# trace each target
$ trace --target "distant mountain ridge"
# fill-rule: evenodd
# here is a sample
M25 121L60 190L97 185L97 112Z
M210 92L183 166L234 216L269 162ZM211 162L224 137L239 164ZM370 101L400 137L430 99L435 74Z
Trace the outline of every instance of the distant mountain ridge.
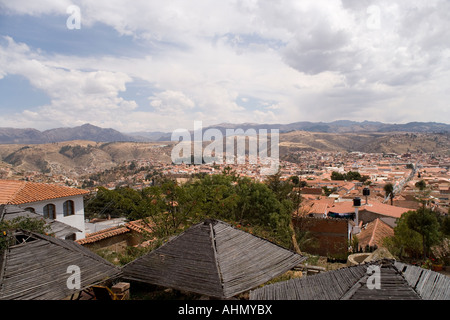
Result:
M69 128L70 127L50 129L43 131L32 129L0 128L0 144L39 144L77 140L87 140L97 142L109 142L132 141L136 141L136 138L124 134L116 130L109 128L102 128L89 124L85 124L80 126Z
M251 128L258 129L262 128L269 129L278 129L282 132L299 131L331 133L358 133L381 132L420 132L435 133L450 132L450 124L431 122L411 122L404 124L388 124L380 122L366 121L361 122L346 120L338 120L331 122L311 122L305 121L286 124L249 124L245 123L241 124L233 124L223 123L212 127L217 128L240 128L244 129Z
M89 124L73 127L58 128L41 131L30 128L25 129L11 128L0 128L0 144L38 144L79 140L87 140L97 142L122 142L127 141L132 142L171 141L171 133L156 131L123 133L111 128L102 128ZM328 133L377 133L400 132L435 133L446 133L450 132L450 124L431 122L412 122L404 124L388 124L380 122L366 121L361 122L346 120L338 120L331 122L310 122L306 121L287 124L268 124L246 123L237 124L227 123L223 123L208 127L203 128L204 131L210 128L219 129L225 137L226 129L253 129L257 130L262 129L277 129L282 133L297 131Z
M404 124L388 124L380 122L366 121L361 122L346 120L338 120L331 122L310 122L306 121L287 124L268 124L246 123L237 124L229 123L221 123L216 125L203 128L203 132L209 128L219 129L225 137L226 129L240 129L244 130L253 129L257 130L262 129L278 129L280 133L286 133L294 131L301 131L321 133L378 133L399 132L422 133L450 133L450 124L431 122L412 122ZM149 141L171 141L171 133L153 132L141 133L127 133L130 135L151 138Z

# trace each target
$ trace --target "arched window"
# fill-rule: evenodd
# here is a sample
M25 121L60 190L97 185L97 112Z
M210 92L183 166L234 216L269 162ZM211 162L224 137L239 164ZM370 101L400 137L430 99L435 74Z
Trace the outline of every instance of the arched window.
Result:
M76 236L75 233L71 233L71 234L65 236L65 240L70 240L74 241L76 240Z
M75 214L74 207L74 202L72 200L68 200L63 203L63 215L66 216L74 215Z
M56 209L54 204L46 204L48 205L44 206L43 211L44 218L56 219Z
M35 209L32 207L26 207L28 208L23 209L32 213L35 213Z

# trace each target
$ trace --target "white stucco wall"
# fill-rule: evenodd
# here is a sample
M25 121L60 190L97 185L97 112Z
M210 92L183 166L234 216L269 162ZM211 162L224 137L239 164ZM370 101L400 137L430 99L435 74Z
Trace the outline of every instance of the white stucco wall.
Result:
M85 238L85 230L84 205L83 198L82 194L77 196L72 196L42 201L36 202L32 202L19 205L22 208L32 207L37 214L43 215L43 209L45 205L50 204L54 204L56 212L56 220L76 228L83 232L76 232L76 240L80 239ZM63 203L68 200L72 200L74 203L74 209L75 213L76 214L64 217L63 213Z

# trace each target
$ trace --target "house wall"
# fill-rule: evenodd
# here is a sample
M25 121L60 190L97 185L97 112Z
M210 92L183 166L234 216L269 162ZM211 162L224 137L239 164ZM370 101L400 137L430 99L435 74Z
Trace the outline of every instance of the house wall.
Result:
M348 250L349 227L347 219L314 218L312 217L294 217L293 220L294 227L301 229L299 230L309 231L317 240L317 247L306 248L305 251L311 254L317 254L323 256L343 256L347 254Z
M129 245L130 236L129 232L124 234L118 235L104 239L94 242L93 243L83 244L83 246L95 251L96 250L104 249L106 250L110 250L119 253L123 253L128 245Z
M20 205L21 208L25 208L32 207L37 214L43 215L43 209L45 205L50 204L54 204L56 212L56 220L81 230L81 232L76 232L76 240L81 239L85 237L85 223L83 195L73 196L54 199L36 202L26 203ZM63 212L63 203L68 200L72 200L74 203L74 215L64 217Z
M81 244L85 247L93 251L102 249L103 250L110 250L119 253L123 253L127 247L131 246L135 246L139 244L143 241L143 237L139 233L130 230L129 232L99 240L91 243Z
M376 213L364 210L360 210L359 213L359 221L363 223L364 224L371 222L379 218L389 225L390 226L394 228L397 224L397 218L393 217L391 217Z

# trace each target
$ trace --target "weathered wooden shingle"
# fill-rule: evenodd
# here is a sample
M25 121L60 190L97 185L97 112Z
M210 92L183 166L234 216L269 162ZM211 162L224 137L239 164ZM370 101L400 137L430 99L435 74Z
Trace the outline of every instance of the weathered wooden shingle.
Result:
M2 257L0 267L0 300L58 300L69 296L94 284L119 277L121 273L121 269L113 265L87 249L72 241L65 240L26 231L16 231L11 235L17 242L0 252ZM73 274L68 267L75 266L80 270L80 289L69 287L70 282L69 277Z
M250 299L255 300L338 300L357 283L366 272L367 267L364 265L359 265L322 273L312 276L308 276L289 280L264 286L250 292Z
M432 271L390 260L380 260L375 262L343 268L319 274L268 285L250 292L250 300L373 300L450 300L450 282L447 276ZM374 266L376 269L380 287L373 287Z
M195 225L159 248L123 267L124 279L144 282L185 291L193 292L219 298L228 298L257 286L291 269L306 259L306 258L291 251L276 245L266 240L237 229L221 221L213 220L208 220L203 223Z
M442 274L415 266L399 262L395 262L395 267L401 272L408 283L424 300L450 300L450 278Z

